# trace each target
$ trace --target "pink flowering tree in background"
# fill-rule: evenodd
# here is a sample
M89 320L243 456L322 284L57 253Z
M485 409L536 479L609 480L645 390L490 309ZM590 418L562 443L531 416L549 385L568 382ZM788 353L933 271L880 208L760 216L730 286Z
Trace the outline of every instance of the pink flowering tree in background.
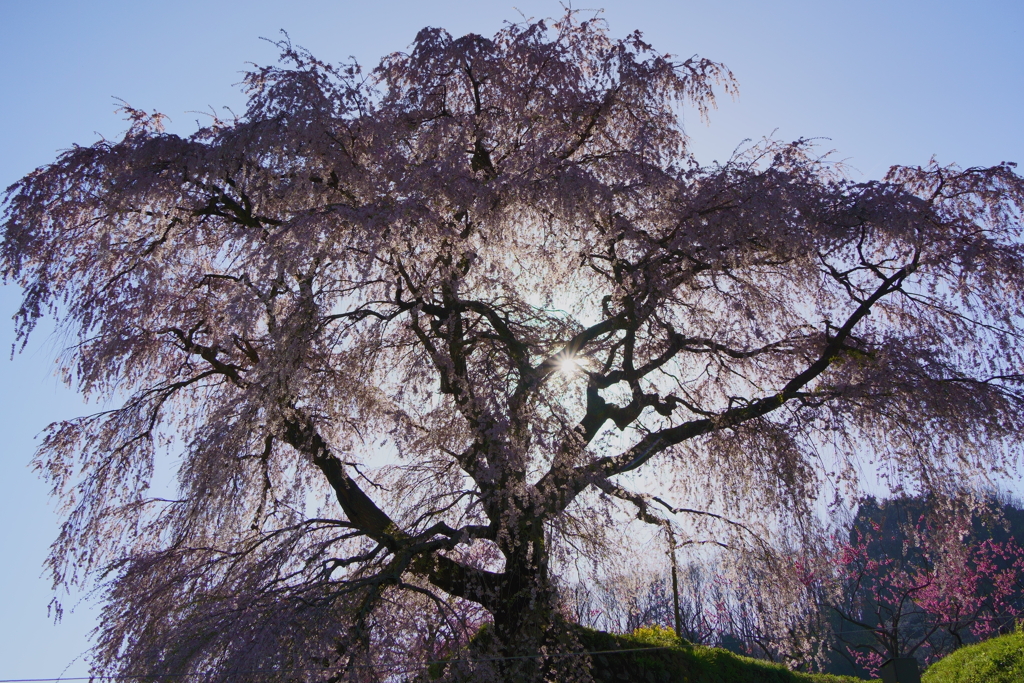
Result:
M919 592L918 601L922 610L931 615L940 628L928 642L927 660L932 661L965 643L993 637L1013 630L1019 618L1024 616L1024 549L1014 540L1003 541L987 540L940 549L930 573L930 583Z
M684 105L706 114L718 93L736 91L731 72L714 61L660 54L637 33L615 40L602 23L569 11L559 20L508 24L492 38L427 29L367 75L356 64L328 65L284 42L281 64L251 69L246 112L183 137L162 131L160 116L125 107L132 122L123 139L74 147L8 188L0 234L0 272L24 292L15 325L23 341L45 315L56 320L62 377L105 410L50 426L35 460L65 512L48 565L57 587L98 586L105 602L92 660L96 675L177 679L200 670L209 682L246 680L251 673L336 681L366 679L396 670L379 653L435 653L463 645L479 614L492 626L469 650L493 677L509 681L588 679L580 633L560 608L559 577L602 564L623 543L626 516L678 533L680 547L697 540L768 552L781 530L809 544L824 504L861 495L861 477L897 470L907 488L942 496L993 471L1012 471L1021 454L1024 407L1024 181L1012 167L897 166L879 180L855 182L805 140L751 144L723 163L702 164L692 156L679 116ZM879 590L888 565L864 565L862 589ZM175 492L153 491L154 471L173 470ZM900 605L927 598L909 573Z
M849 542L841 547L838 556L839 594L830 606L841 618L835 634L855 662L875 676L884 661L898 657L916 657L927 665L966 643L1014 630L1016 620L1024 614L1024 549L1014 540L970 540L962 523L943 528L929 523L922 517L907 535L885 534L877 521L853 530Z

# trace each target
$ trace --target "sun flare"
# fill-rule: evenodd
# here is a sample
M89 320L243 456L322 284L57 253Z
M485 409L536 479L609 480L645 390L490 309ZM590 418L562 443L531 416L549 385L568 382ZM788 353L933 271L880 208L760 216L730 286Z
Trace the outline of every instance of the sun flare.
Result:
M559 369L562 374L574 374L582 370L580 363L575 357L568 356L563 358L559 362Z

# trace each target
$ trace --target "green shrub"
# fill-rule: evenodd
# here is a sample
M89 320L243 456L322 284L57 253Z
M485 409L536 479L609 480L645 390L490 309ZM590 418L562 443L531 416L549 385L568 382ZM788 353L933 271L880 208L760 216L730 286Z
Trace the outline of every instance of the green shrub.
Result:
M684 645L683 641L676 634L674 629L657 625L638 627L629 635L634 639L639 640L652 646L659 647L680 647Z
M1021 683L1024 679L1024 632L1019 625L1016 632L962 648L932 665L922 676L922 683Z

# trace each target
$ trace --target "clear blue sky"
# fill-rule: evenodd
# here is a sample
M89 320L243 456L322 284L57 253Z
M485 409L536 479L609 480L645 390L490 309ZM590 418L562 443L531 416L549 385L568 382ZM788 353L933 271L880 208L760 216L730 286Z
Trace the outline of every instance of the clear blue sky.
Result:
M1024 3L1019 0L805 0L801 1L609 0L576 5L602 7L612 33L621 36L638 28L657 49L684 57L697 53L727 64L740 81L740 99L722 102L707 128L694 118L685 122L701 160L724 159L741 140L772 134L785 139L820 136L866 178L880 177L891 163L925 163L934 154L940 161L979 166L1024 159ZM247 62L269 63L277 56L272 45L259 40L287 29L293 41L330 62L353 56L370 67L384 54L404 49L423 25L442 26L457 35L472 32L488 35L520 14L542 18L562 12L555 0L314 1L214 0L169 2L0 0L0 183L5 187L72 144L91 144L100 134L114 138L126 127L114 113L114 97L171 116L171 132L189 133L199 115L188 112L227 105L241 112L244 100L236 85ZM54 350L42 333L13 363L0 357L0 616L0 679L35 678L86 673L81 655L97 616L86 597L69 600L80 607L56 627L46 615L51 593L41 567L58 523L44 486L28 467L37 434L50 422L89 410L52 377ZM0 289L0 313L5 321L14 311L17 293L9 286ZM11 348L11 323L0 323L0 348Z

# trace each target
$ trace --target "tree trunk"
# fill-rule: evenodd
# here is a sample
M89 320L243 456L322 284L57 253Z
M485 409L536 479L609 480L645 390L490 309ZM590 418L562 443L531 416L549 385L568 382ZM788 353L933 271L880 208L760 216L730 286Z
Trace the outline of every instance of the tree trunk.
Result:
M547 558L542 534L536 534L531 542L519 544L506 558L505 580L501 589L500 608L494 611L493 642L492 651L497 659L494 669L503 683L537 683L541 681L578 682L591 681L589 657L577 654L582 648L573 628L557 610L557 595L549 580Z

